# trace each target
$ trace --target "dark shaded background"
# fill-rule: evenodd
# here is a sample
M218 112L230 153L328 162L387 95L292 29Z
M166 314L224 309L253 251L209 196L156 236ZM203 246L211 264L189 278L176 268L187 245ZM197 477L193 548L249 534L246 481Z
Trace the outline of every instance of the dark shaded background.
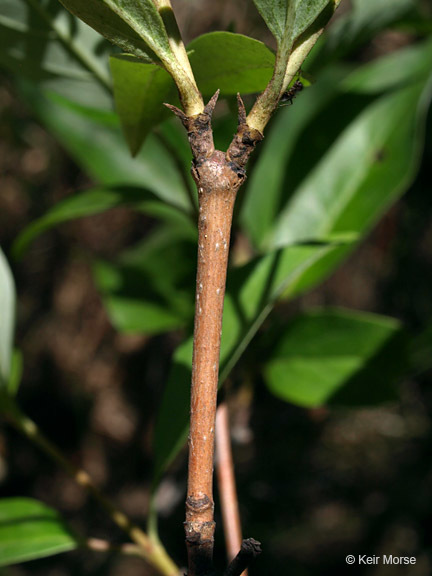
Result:
M432 525L431 372L400 383L400 401L394 405L358 410L327 409L303 410L274 399L257 376L245 384L241 365L232 379L228 397L231 410L238 490L245 534L262 541L264 551L249 574L333 575L336 571L377 576L428 576L431 572ZM112 329L92 280L90 265L94 257L110 257L143 236L153 222L125 208L64 225L38 239L21 263L13 265L19 298L17 343L24 353L25 369L20 395L23 408L75 463L82 465L125 512L138 522L145 523L151 478L153 425L172 353L182 334L153 337L120 335ZM326 283L303 298L277 310L288 318L296 311L316 304L335 305L385 314L401 319L414 335L432 316L432 205L431 200L432 120L429 116L425 154L418 177L408 193L391 210L362 245ZM17 98L11 78L2 76L0 83L0 242L6 253L18 231L61 199L89 181ZM2 496L32 496L60 509L73 526L85 535L122 541L124 536L69 478L24 439L5 426L0 431L0 488ZM176 2L186 40L208 30L233 29L272 42L248 2L183 2ZM9 576L33 575L58 576L74 574L124 576L150 573L139 560L108 557L89 552L75 552L2 570ZM184 452L162 483L159 496L161 538L177 563L185 564L182 522L186 472ZM416 556L416 566L345 566L346 554ZM354 56L360 61L395 48L407 41L402 33L383 33ZM216 561L221 568L225 562L221 524L218 517Z

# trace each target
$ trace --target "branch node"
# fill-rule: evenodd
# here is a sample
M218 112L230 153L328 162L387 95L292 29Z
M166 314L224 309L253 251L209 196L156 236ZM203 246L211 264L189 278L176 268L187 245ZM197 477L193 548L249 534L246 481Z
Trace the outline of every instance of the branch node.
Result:
M188 137L194 161L198 164L212 155L214 151L213 136L211 125L211 119L220 92L218 89L204 109L202 113L192 116L188 116L181 110L175 106L165 103L164 105L174 113L181 121L188 133Z
M208 510L214 510L214 504L212 500L205 494L200 497L189 496L186 500L186 509L187 515L192 516L191 520L196 517L198 513L204 512Z
M246 122L242 123L242 116L243 112L239 108L239 121L237 133L235 134L226 154L227 161L235 164L239 168L243 169L246 165L250 155L254 149L257 143L261 141L264 137L259 131L253 128L250 128Z
M200 521L184 521L184 526L186 537L186 543L200 546L211 543L213 543L214 537L215 525L216 525L214 521L208 521L204 522Z

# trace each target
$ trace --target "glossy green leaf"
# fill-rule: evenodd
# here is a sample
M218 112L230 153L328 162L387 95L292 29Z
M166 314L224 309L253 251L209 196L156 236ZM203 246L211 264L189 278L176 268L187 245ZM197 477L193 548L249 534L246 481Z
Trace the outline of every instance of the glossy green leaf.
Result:
M272 349L270 361L266 365L264 371L266 384L277 397L301 406L313 407L332 402L340 404L370 405L379 402L393 400L397 397L395 382L407 367L407 350L399 321L388 318L364 313L341 310L328 310L318 309L296 318L280 335Z
M221 89L221 95L234 95L238 92L242 94L260 92L264 90L273 73L275 56L263 43L243 35L226 32L211 32L194 39L187 47L192 68L200 91L207 97L212 96L216 90Z
M329 0L254 0L255 5L272 33L280 45L287 38L290 45L312 24L323 10L329 4Z
M416 172L422 150L424 135L424 123L432 92L432 83L428 80L406 87L381 98L368 107L350 124L299 187L279 216L269 244L275 246L309 240L327 241L338 238L355 238L369 229L396 198L406 190Z
M131 158L130 154L126 147L117 116L113 113L93 114L89 112L71 108L67 103L47 98L43 93L27 83L23 88L24 95L31 104L35 112L50 131L60 141L86 173L98 183L106 187L133 186L142 187L152 192L162 199L187 210L191 207L189 194L185 186L185 176L181 173L176 159L160 139L153 135L149 136L140 152L135 158Z
M225 302L222 334L220 383L224 381L270 312L278 298L291 293L295 294L310 288L330 273L351 248L350 244L321 246L292 246L270 253L240 268L230 271ZM172 367L157 420L155 434L155 450L156 454L155 477L157 481L163 471L184 443L187 435L188 424L192 350L192 336L177 349L174 357Z
M266 143L250 177L241 215L241 221L246 232L256 245L262 249L269 245L269 238L275 222L289 201L296 195L304 192L303 183L311 177L318 200L323 193L321 184L323 173L318 171L318 163L326 164L336 142L343 138L342 132L357 121L363 123L364 139L372 145L373 135L377 130L373 122L365 123L358 114L371 103L370 97L359 96L358 92L367 94L379 90L410 86L415 82L424 82L430 69L431 45L429 41L385 57L381 60L367 64L347 76L343 68L332 67L318 78L316 84L301 93L295 101L295 108L290 106L280 110L266 138ZM387 136L392 146L397 146L398 141L406 146L406 154L401 168L409 166L411 156L416 157L422 140L422 126L424 118L424 107L421 94L416 103L415 96L406 113L400 108L399 113L403 115L402 128L410 123L417 123L417 128L407 140L403 140L403 132L396 130L391 135L391 116L384 123L377 121L380 126L387 125L390 132ZM375 199L393 198L404 191L404 179L410 175L403 173L398 183L395 176L384 180ZM364 174L368 174L371 164L370 155L359 150L351 155L351 149L345 148L345 155L350 156L357 170L363 165ZM333 174L346 172L344 159L340 157L333 162ZM389 153L386 159L391 167L393 157ZM410 65L398 67L398 58L403 62ZM362 198L365 203L371 195L364 193ZM334 190L335 199L340 190ZM326 219L326 214L322 210L321 215ZM417 107L419 116L416 121ZM371 210L372 219L376 218Z
M8 69L11 73L26 77L36 82L48 90L67 97L72 100L86 106L102 108L110 108L112 104L109 73L107 63L107 56L111 48L96 32L64 10L57 1L35 0L0 0L0 66Z
M15 325L15 314L16 298L15 287L11 271L4 255L0 247L0 388L7 389L11 372L11 366L13 350L13 341Z
M150 0L99 0L60 0L63 5L73 14L85 22L110 41L125 51L147 59L150 53L153 58L155 54L160 60L165 61L173 58L167 34L161 17L154 2Z
M40 218L28 225L19 235L13 244L13 253L16 258L20 258L34 239L44 232L62 223L79 218L90 216L121 206L130 206L142 212L155 213L154 206L160 202L160 198L148 190L132 187L121 187L123 188L103 189L97 188L74 194L56 204ZM178 212L178 208L166 205L165 212L171 211ZM186 219L185 226L189 223Z
M39 501L25 498L10 498L0 500L0 567L44 557L76 549L80 543L76 536L70 531L57 512Z
M265 140L265 144L260 151L260 155L247 181L247 189L245 193L240 216L242 227L256 247L262 248L267 235L273 227L283 205L287 192L286 173L293 174L292 158L299 145L299 139L309 125L316 126L317 132L321 130L317 117L337 92L339 82L343 73L336 69L331 69L321 76L315 85L303 91L295 101L295 107L288 106L280 109ZM310 155L303 165L305 171L312 167ZM308 148L302 151L302 156L308 153Z
M171 76L162 68L154 64L141 62L137 57L125 55L112 56L110 62L113 82L116 110L119 115L125 137L130 149L132 156L136 155L144 140L152 128L170 115L170 111L162 103L171 102L176 99L176 88Z
M93 268L96 282L111 320L116 329L123 332L155 334L183 327L193 320L193 298L195 282L194 273L196 254L196 235L186 230L180 231L166 227L157 231L149 238L137 246L123 254L117 262L111 263L99 261Z

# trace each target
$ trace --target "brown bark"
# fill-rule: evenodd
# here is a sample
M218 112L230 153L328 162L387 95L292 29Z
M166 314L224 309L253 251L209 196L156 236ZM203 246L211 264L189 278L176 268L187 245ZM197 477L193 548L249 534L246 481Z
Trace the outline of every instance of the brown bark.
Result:
M209 576L214 573L213 564L214 520L213 481L214 438L223 306L224 299L232 217L237 192L245 178L244 168L251 152L262 136L259 132L248 128L243 104L239 96L239 123L238 130L227 152L215 150L211 126L211 118L218 96L216 92L201 114L188 118L180 109L167 105L181 120L187 130L193 157L192 173L197 186L199 203L198 237L198 252L192 375L188 481L185 528L189 567L188 576Z
M230 168L226 166L225 155L221 152L215 151L209 159L196 169L198 175L199 213L198 263L197 272L191 400L189 449L188 488L186 504L186 536L189 552L189 566L190 574L203 574L201 564L204 563L206 571L211 566L212 558L214 525L213 516L213 492L212 487L215 419L222 315L224 298L232 216L237 189ZM217 181L213 178L217 173ZM197 555L197 547L201 551ZM196 562L200 565L192 567Z

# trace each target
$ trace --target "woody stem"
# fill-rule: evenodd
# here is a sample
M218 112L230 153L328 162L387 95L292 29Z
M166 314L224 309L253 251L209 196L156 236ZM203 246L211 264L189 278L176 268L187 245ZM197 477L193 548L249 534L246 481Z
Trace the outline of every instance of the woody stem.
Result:
M244 168L251 152L262 136L259 132L248 127L243 103L238 95L239 113L239 124L237 132L227 152L214 149L211 118L218 96L218 91L205 107L203 113L193 116L188 116L173 106L167 105L181 120L187 131L193 157L192 174L197 185L199 204L198 233L198 251L192 372L188 482L185 529L188 554L188 576L210 576L214 574L213 563L214 530L213 469L215 425L222 319L232 218L236 194L245 178Z

